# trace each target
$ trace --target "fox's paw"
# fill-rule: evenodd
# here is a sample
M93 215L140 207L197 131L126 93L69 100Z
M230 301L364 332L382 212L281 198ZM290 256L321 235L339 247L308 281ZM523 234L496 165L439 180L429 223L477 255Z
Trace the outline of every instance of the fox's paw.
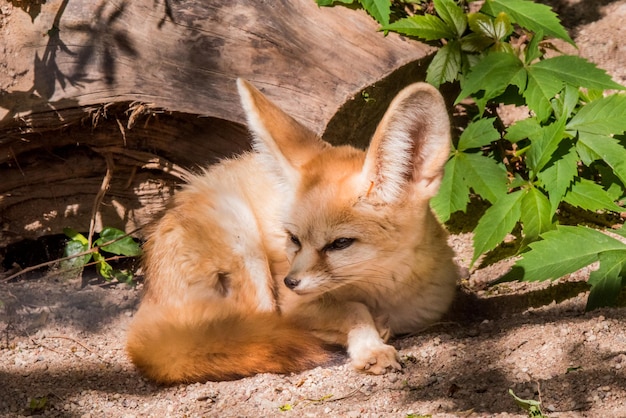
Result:
M386 344L381 343L373 347L369 347L365 349L354 352L351 356L353 365L357 370L374 374L384 374L390 369L401 370L398 354L394 347Z

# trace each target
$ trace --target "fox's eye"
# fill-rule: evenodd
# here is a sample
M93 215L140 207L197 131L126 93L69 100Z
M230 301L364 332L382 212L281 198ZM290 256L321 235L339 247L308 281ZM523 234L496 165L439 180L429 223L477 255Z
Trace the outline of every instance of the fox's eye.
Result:
M354 243L355 239L353 238L338 238L324 247L324 251L331 251L342 250L349 247L350 246Z
M289 238L292 243L298 247L301 247L301 243L298 237L291 233L287 233L289 234Z

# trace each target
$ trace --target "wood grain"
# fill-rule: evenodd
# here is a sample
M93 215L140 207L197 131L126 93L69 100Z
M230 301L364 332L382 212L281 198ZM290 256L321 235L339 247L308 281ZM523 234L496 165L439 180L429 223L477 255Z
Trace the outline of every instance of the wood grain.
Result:
M130 163L121 151L115 154L116 168L108 196L118 195L118 205L127 208L162 207L168 193L147 198L128 191L140 186L136 179L174 184L181 180L166 173L156 161L164 161L191 170L248 148L248 134L234 83L238 76L248 79L297 119L332 142L347 142L365 146L375 125L392 96L407 83L424 78L425 65L432 51L429 46L377 31L377 24L363 11L343 7L319 8L313 0L248 1L244 0L51 0L44 2L6 2L6 19L0 22L0 102L0 215L6 235L21 237L53 233L68 225L79 229L85 218L72 213L90 213L89 200L97 193L105 168L100 150L112 147L138 153L153 163ZM106 196L101 209L112 226L141 225L148 222L154 211L129 219L129 210L114 209ZM82 210L68 213L54 201L54 190L66 205L80 205ZM44 217L53 210L70 214L61 218ZM82 178L84 182L72 203L72 189Z

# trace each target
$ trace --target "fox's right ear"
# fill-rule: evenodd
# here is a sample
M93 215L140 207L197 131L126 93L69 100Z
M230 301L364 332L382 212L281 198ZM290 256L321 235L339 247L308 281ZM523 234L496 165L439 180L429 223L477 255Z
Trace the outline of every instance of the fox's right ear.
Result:
M293 185L293 181L298 181L300 174L298 169L330 144L322 140L313 132L302 125L265 97L262 93L246 80L239 78L237 82L238 89L242 104L246 114L249 128L254 136L252 148L263 156L268 158L268 168L280 170L279 175Z
M445 102L437 89L425 83L415 83L405 88L395 97L377 128L367 153L363 169L362 187L368 197L375 198L387 203L394 203L406 196L415 196L429 200L436 194L443 176L443 169L450 153L450 123Z

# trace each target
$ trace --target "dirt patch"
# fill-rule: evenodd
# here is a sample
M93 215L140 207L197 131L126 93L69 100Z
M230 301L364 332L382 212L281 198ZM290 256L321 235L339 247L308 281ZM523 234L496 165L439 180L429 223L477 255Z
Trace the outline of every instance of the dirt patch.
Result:
M141 289L124 285L80 287L80 280L59 279L56 275L3 285L0 289L0 298L5 304L6 315L0 324L3 331L0 362L0 415L15 416L31 414L30 403L33 399L45 400L45 416L93 417L202 416L239 417L273 416L404 417L408 414L431 414L436 417L477 416L525 416L507 393L509 387L522 398L541 399L546 413L553 417L626 417L626 310L607 309L584 314L585 291L559 304L553 303L540 308L527 308L556 285L572 288L590 272L584 270L553 285L509 284L481 291L482 281L495 277L507 268L505 263L475 273L466 284L474 290L460 298L449 318L418 335L394 340L403 360L403 371L382 376L368 376L353 371L342 354L334 364L302 373L284 376L267 374L237 381L160 387L140 377L127 359L124 350L124 336L135 309ZM469 235L454 235L450 241L462 258L471 251Z
M0 299L5 313L0 317L0 415L10 417L40 413L45 416L82 417L110 416L114 417L187 416L253 417L266 416L404 417L408 414L431 414L435 417L527 417L507 393L510 387L520 397L541 400L544 412L551 417L626 417L626 309L604 309L585 314L586 289L576 284L589 276L589 268L552 284L506 284L484 291L483 283L499 276L511 265L508 260L471 273L464 283L466 293L454 307L449 319L414 336L394 340L403 359L403 371L382 376L370 376L353 372L343 355L332 365L293 375L260 375L240 381L159 387L140 377L129 362L124 351L125 332L136 308L141 287L90 285L80 290L80 279L62 279L54 274L44 277L29 277L15 283L0 283ZM626 17L626 1L569 1L548 1L558 10L578 43L580 53L609 71L617 82L626 83L626 56L623 43ZM472 250L467 233L450 237L461 265L466 267ZM574 296L560 303L551 302L554 285ZM547 306L528 308L547 302ZM5 9L3 18L11 18Z

